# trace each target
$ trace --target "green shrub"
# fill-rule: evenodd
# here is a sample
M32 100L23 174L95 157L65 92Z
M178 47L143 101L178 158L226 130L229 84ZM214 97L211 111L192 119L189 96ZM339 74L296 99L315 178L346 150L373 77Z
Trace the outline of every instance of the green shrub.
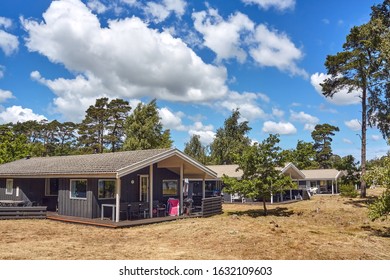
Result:
M340 187L340 195L346 197L354 198L358 196L358 192L355 190L355 186L351 184L342 184Z
M388 219L387 218L390 214L390 190L386 189L382 195L372 204L369 207L369 218L373 220L379 219L384 220Z

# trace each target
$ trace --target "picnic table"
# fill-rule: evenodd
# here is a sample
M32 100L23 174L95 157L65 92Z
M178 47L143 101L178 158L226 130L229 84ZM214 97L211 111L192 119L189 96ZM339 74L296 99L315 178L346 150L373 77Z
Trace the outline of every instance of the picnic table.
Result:
M7 206L5 207L10 206L8 207L16 206L20 206L24 205L25 201L21 200L0 200L0 206Z

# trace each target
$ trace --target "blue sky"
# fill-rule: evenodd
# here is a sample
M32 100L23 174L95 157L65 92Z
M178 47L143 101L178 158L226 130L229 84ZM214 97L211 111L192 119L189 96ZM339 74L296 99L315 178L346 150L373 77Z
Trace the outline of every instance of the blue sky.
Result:
M310 133L316 124L329 123L340 128L333 141L333 151L342 156L351 154L360 159L359 121L360 117L359 93L340 92L332 99L325 99L320 93L319 83L325 78L324 60L328 54L335 54L340 50L351 27L368 21L371 6L381 2L372 0L311 1L307 0L225 0L203 1L173 0L84 0L37 1L5 0L0 2L0 123L42 119L79 122L83 117L86 109L102 96L127 99L133 107L139 102L147 102L156 97L163 125L170 129L175 146L182 149L192 134L199 134L203 143L210 144L216 131L235 108L239 108L243 119L248 120L252 130L249 137L259 142L273 132L281 135L281 146L286 149L295 147L298 140L311 141ZM385 154L389 149L378 130L368 130L368 159Z

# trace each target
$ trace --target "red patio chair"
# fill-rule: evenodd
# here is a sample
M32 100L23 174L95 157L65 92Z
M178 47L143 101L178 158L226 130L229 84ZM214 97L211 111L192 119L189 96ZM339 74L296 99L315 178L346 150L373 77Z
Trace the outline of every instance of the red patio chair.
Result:
M179 199L171 198L169 198L167 202L168 210L168 215L171 216L178 216L179 214Z

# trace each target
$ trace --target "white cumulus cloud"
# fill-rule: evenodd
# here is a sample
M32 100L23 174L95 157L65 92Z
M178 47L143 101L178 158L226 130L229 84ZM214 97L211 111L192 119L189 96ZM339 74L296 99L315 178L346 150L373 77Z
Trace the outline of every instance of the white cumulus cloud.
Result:
M5 30L0 30L0 49L8 56L12 54L18 50L19 43L18 38L17 36L11 34L4 31Z
M5 109L4 111L0 112L0 123L7 123L12 122L14 123L19 122L23 122L31 120L35 120L40 121L46 119L46 117L42 115L35 114L32 110L28 108L24 108L20 106L13 106Z
M290 73L292 75L297 75L306 78L308 77L307 72L297 66L297 62L303 58L303 52L298 48L294 44L285 33L274 30L270 30L265 24L261 24L256 27L254 35L254 43L249 52L252 57L260 66L275 67L280 70Z
M329 75L322 73L316 73L312 75L311 76L311 83L317 92L329 102L338 105L346 105L359 104L361 101L360 96L360 92L358 91L354 91L349 94L347 89L345 89L335 93L332 98L328 97L325 97L322 93L322 88L320 84L324 82L324 80L328 78L330 76Z
M145 7L143 8L146 13L150 18L156 22L161 22L168 18L172 13L179 17L181 17L185 12L186 5L187 5L185 1L181 0L164 0L160 3L152 2L147 2Z
M382 139L381 135L371 135L371 139L374 141L380 141L378 140Z
M351 140L347 138L343 138L342 141L347 144L353 144L353 140L352 142Z
M200 140L203 145L210 145L213 141L215 137L216 133L214 131L214 127L211 125L205 125L201 122L198 121L189 127L188 133L190 136L194 135L198 135L200 136Z
M10 28L12 25L12 20L8 18L2 17L0 15L0 27L2 27L6 29Z
M266 10L272 7L277 9L278 10L283 11L289 9L294 9L295 5L295 0L241 0L246 4L250 4L257 5L261 8L266 9Z
M98 0L89 0L88 2L87 0L87 5L91 10L96 12L97 13L102 13L106 12L109 8L100 1Z
M357 119L353 119L349 121L346 121L344 122L347 127L354 131L358 131L361 130L361 124L359 120Z
M290 110L290 120L294 122L299 122L304 124L304 130L313 131L315 127L315 125L319 123L319 119L316 117L306 113L302 111L300 112L296 112L292 110Z
M1 103L7 100L8 99L14 98L14 97L11 91L5 90L0 89L0 103Z
M162 108L157 110L161 119L161 121L164 127L171 130L184 131L186 130L186 127L183 125L182 120L184 113L180 112L173 113L169 108L165 107Z
M57 110L65 116L75 120L75 116L82 116L89 105L94 103L95 98L103 97L131 99L147 96L164 100L190 102L207 102L224 97L227 93L226 79L227 75L226 68L207 64L188 47L181 39L175 38L167 32L162 32L149 28L147 24L137 17L127 18L108 21L108 27L101 27L98 19L85 4L76 0L53 1L43 16L44 21L39 22L32 19L21 19L23 26L27 32L26 45L31 52L37 52L45 56L52 62L62 64L73 73L77 73L74 79L59 78L51 80L45 79L38 71L31 73L32 77L50 88L57 95L53 102Z
M254 23L245 15L239 12L237 12L225 20L219 15L217 10L210 8L207 12L205 11L197 12L192 14L195 29L203 35L204 45L206 46L216 53L217 57L217 61L226 60L233 58L237 59L239 62L243 63L246 59L247 55L242 46L243 41L242 37L245 33L254 29Z
M294 134L298 131L297 130L293 124L289 122L281 122L266 121L263 125L262 131L266 133L276 134L285 135L289 135Z
M246 120L262 119L268 116L264 111L264 110L257 105L257 99L267 103L267 99L269 103L269 99L266 95L259 93L255 93L245 92L241 94L237 92L230 92L225 99L217 103L222 107L230 111L234 110L238 108L240 112L242 118Z
M276 108L272 108L272 115L276 117L281 118L284 116L285 112L283 110Z

